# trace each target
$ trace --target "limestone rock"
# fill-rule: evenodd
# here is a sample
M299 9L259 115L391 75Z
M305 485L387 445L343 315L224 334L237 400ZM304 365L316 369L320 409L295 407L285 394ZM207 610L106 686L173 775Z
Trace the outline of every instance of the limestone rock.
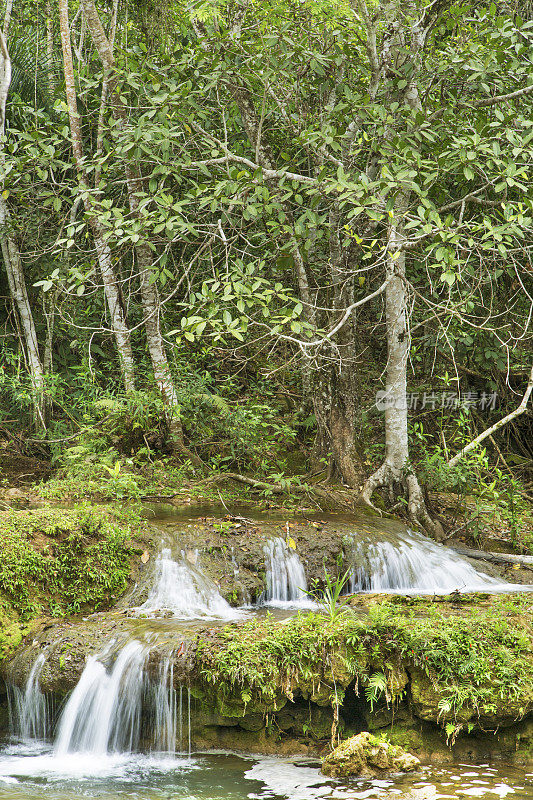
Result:
M322 772L329 777L346 777L352 775L359 775L380 774L384 772L405 772L415 770L420 764L419 759L401 748L381 740L366 731L344 741L330 754L325 758L322 767Z

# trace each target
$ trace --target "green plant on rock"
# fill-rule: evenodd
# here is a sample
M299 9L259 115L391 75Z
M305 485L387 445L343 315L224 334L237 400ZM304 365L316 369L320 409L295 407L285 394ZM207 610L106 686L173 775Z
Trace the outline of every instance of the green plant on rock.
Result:
M401 598L374 606L363 620L348 612L332 617L326 614L299 615L281 626L270 620L255 620L217 631L213 636L199 641L196 657L199 672L207 694L213 694L229 715L239 715L253 711L270 712L293 697L296 688L316 702L334 704L348 685L365 686L366 699L372 708L384 696L390 703L403 693L402 672L424 676L435 720L444 728L448 725L468 727L481 717L508 717L511 712L517 720L533 706L533 671L530 597L525 595L492 599L490 606L473 597L467 614L458 615L455 604ZM244 712L242 692L251 697Z
M316 588L307 593L318 601L330 620L334 620L337 616L345 611L350 599L341 596L347 584L351 573L351 569L346 570L344 574L340 576L332 575L324 568L324 587L319 598Z
M34 511L7 510L0 515L0 601L25 619L46 610L55 615L74 613L84 608L96 609L109 603L126 589L131 571L130 561L133 552L127 541L130 531L126 516L119 520L102 510L88 506L76 509L55 509L45 508Z

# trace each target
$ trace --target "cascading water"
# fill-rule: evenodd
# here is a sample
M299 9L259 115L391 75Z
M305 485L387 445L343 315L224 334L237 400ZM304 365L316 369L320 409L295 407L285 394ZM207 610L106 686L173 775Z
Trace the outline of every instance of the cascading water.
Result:
M89 657L84 670L61 715L54 750L57 755L72 753L89 753L97 755L112 753L130 753L140 750L142 745L149 746L156 752L173 753L187 748L190 753L190 694L187 688L187 735L184 734L184 692L181 686L178 693L174 687L173 652L161 659L156 682L151 679L147 669L147 662L150 651L147 646L134 639L122 648L111 666L106 666L101 655Z
M87 752L102 754L109 752L130 752L139 746L142 701L144 688L143 668L147 653L146 649L137 641L131 641L122 649L110 671L96 655L89 658L79 681L69 699L61 716L54 750L59 754L70 752Z
M432 594L445 594L455 591L513 591L514 586L478 571L468 562L442 545L437 544L421 534L407 529L390 532L371 533L367 531L360 531L354 536L348 549L353 565L349 582L349 591L353 593L366 591L378 592Z
M182 749L182 734L180 730L179 743L177 740L178 719L182 728L182 701L178 713L177 693L174 687L174 664L171 655L161 660L159 667L159 678L153 693L153 704L155 711L155 734L154 741L155 749L159 752L174 752ZM180 685L180 702L183 688Z
M40 676L46 661L46 652L41 652L37 657L30 672L24 690L11 682L7 683L10 726L12 735L18 738L44 740L50 732L53 710L51 706L52 700L41 691L39 682Z
M131 753L150 748L153 752L171 754L191 751L191 698L189 689L180 685L177 690L174 685L174 660L180 655L172 651L161 657L155 678L148 669L150 646L132 639L117 652L113 661L111 645L102 653L89 658L77 685L71 694L60 716L53 748L54 755L59 758L72 753L98 755ZM45 654L41 653L34 663L24 690L10 685L10 713L13 734L25 740L45 740L52 727L48 700L39 687L39 677L45 662Z
M220 594L214 582L206 576L194 565L187 558L183 552L178 560L173 560L170 548L163 548L156 561L154 581L146 601L136 609L136 614L149 617L159 616L167 614L179 619L209 618L220 619L234 619L242 616L244 612L232 608Z
M297 605L311 607L315 605L310 601L306 592L307 584L304 567L297 553L284 542L282 538L276 537L269 540L264 546L266 573L266 589L264 599L266 604L275 605Z

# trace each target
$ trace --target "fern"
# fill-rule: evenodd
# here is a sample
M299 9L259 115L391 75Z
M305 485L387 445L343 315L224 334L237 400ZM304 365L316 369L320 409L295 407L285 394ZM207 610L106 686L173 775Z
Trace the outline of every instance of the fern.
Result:
M192 396L197 400L211 407L225 415L229 415L231 411L230 407L226 400L219 395L208 393L199 393Z
M381 672L376 672L371 675L368 681L368 684L365 688L365 692L367 700L370 704L371 712L373 712L375 704L383 694L387 695L387 688L388 690L387 680L385 674Z

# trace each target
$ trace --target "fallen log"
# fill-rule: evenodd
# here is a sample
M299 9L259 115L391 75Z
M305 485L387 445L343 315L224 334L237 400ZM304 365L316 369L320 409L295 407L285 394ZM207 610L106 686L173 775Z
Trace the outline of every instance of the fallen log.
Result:
M505 553L500 553L489 551L484 551L463 547L451 547L452 550L462 556L474 559L487 561L491 563L502 564L506 564L511 563L533 568L533 556L520 555Z
M299 483L269 483L248 477L238 473L227 472L214 475L200 481L198 485L203 484L216 484L231 480L250 486L260 491L275 495L292 494L304 496L320 504L320 500L333 507L341 506L348 510L353 511L353 501L349 498L344 498L339 491L323 488L315 484Z

